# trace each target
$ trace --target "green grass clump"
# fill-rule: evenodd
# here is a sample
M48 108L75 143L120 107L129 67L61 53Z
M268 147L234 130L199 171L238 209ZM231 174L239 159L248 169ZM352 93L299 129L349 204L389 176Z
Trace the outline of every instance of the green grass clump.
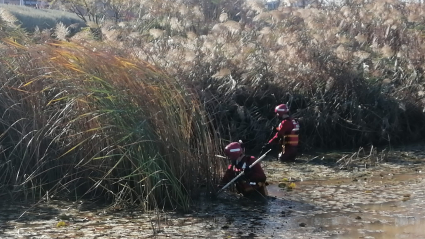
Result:
M221 165L213 157L217 152L217 142L207 116L197 97L173 78L144 61L129 57L120 57L108 51L97 50L92 46L61 42L25 46L4 37L2 45L2 56L0 60L0 111L1 115L0 128L0 194L3 199L7 195L37 198L46 195L100 196L118 203L141 204L147 208L168 206L174 208L189 209L191 197L198 195L200 187L213 185L221 170Z
M4 4L0 4L0 9L3 9L11 13L18 20L21 27L30 32L34 32L38 28L39 30L50 29L54 28L58 22L62 22L65 26L69 26L73 24L80 24L81 26L85 26L85 23L73 13L58 10L48 9L35 9L30 7L13 5Z

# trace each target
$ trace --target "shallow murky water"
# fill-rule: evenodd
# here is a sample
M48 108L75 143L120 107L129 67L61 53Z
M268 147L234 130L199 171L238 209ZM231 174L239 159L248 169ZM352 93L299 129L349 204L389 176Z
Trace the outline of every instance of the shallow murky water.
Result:
M343 171L319 164L282 164L272 161L264 162L264 167L271 183L268 187L270 197L265 201L253 201L225 192L216 200L201 200L194 207L194 212L190 214L181 214L166 212L157 212L143 213L137 210L107 210L93 203L85 202L52 201L38 204L0 203L0 238L298 238L425 238L425 176L423 162L416 160L412 163L383 163L379 168L359 169L351 172ZM295 188L288 191L287 184L295 182ZM62 226L58 228L58 222L65 222Z
M299 219L307 226L311 226L321 231L326 231L326 236L330 238L425 238L425 198L423 188L425 184L425 174L401 174L388 177L380 176L367 178L363 180L343 179L321 180L298 182L297 187L291 195L295 199L301 195L299 199L315 205L314 211L304 218ZM285 191L274 185L268 188L270 194L277 197L285 197Z

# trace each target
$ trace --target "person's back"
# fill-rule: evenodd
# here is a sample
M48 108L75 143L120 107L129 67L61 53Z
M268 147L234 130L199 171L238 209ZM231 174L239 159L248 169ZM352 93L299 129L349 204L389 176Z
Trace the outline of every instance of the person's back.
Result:
M282 151L278 156L278 157L280 161L295 161L298 152L299 136L299 124L297 120L290 117L288 117L282 121L280 125L280 130L277 132L282 135L283 139L282 146L283 147Z

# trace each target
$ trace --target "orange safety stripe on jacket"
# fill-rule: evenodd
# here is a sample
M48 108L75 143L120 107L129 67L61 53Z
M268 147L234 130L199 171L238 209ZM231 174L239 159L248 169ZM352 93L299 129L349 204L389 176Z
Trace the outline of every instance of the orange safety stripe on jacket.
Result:
M298 134L294 134L292 131L291 134L285 135L285 143L293 146L298 146L299 140L299 138Z
M285 134L285 143L290 145L293 146L298 146L299 138L298 133L299 135L299 124L297 120L293 119L287 119L292 123L293 127L289 134Z

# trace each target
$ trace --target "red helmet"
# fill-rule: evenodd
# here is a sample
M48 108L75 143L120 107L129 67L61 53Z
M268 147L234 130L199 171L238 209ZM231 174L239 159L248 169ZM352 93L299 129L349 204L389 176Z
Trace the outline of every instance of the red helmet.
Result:
M242 147L240 143L236 142L232 142L225 147L224 151L225 155L231 159L231 160L235 160L240 157L243 153Z
M275 107L275 113L279 116L283 116L285 114L289 114L289 110L287 106L285 105L287 104L281 104Z

